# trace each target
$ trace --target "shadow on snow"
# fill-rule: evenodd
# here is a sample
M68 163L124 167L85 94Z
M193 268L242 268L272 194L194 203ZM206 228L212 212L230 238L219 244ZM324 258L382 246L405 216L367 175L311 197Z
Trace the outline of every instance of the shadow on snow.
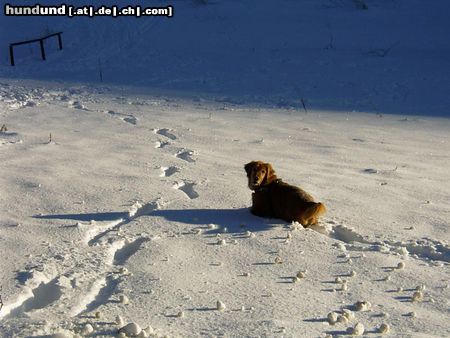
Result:
M79 214L54 214L33 216L33 218L42 219L57 219L81 221L85 222L94 221L114 221L122 219L131 221L139 217L160 217L170 222L182 223L191 225L196 228L201 227L206 227L204 233L211 234L223 231L226 226L228 233L240 233L248 230L254 232L268 230L275 226L279 226L281 221L262 218L252 215L248 208L237 208L235 209L179 209L157 210L148 213L133 217L129 217L128 212L107 212ZM216 227L209 227L210 224L216 225Z

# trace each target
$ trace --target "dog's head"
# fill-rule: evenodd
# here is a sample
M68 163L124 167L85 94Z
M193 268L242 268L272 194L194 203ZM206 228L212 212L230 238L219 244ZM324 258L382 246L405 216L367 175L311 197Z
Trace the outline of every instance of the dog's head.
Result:
M255 190L259 188L272 182L277 179L275 172L271 165L271 164L260 161L253 161L243 166L247 174L248 180L248 186L251 190Z

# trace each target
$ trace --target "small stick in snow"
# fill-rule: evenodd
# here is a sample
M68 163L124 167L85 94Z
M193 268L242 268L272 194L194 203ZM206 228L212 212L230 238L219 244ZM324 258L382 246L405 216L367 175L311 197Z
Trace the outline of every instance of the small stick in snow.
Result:
M401 41L398 41L386 48L382 48L374 49L369 51L369 54L380 57L386 57L393 48L397 46L400 42Z
M328 23L327 22L327 27L330 35L330 39L328 44L326 45L324 49L328 50L330 49L334 49L334 44L333 46L334 38L334 37L332 33L330 24Z
M366 10L368 10L368 7L364 0L353 0L353 2L354 2L357 9Z
M301 98L301 102L304 110L305 110L306 114L308 112L306 106L305 102L303 98Z
M101 60L99 57L98 61L98 65L99 75L100 82L103 82L103 72L102 67Z

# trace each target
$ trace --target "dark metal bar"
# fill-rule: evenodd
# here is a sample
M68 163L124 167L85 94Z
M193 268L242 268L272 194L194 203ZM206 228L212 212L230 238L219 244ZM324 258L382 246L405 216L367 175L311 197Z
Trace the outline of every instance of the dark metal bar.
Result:
M11 45L9 46L10 58L11 66L14 66L15 64L14 60L13 45Z
M40 42L38 41L43 40L54 36L58 36L63 33L62 32L58 32L46 36L42 38L35 39L19 42L10 44L13 45L19 45L31 43L36 42Z
M63 49L62 44L62 40L61 36L62 32L58 32L56 33L50 34L42 38L13 43L11 43L9 47L10 57L11 66L14 66L15 64L13 47L16 46L30 43L39 42L41 51L41 55L43 60L47 60L46 59L44 44L44 40L51 37L56 36L58 37L58 41L59 49L61 50Z
M43 40L42 38L40 41L39 39L41 52L42 58L44 60L46 60L45 53L44 45Z
M57 33L58 38L59 48L60 50L64 49L62 47L62 43L61 32L59 33Z

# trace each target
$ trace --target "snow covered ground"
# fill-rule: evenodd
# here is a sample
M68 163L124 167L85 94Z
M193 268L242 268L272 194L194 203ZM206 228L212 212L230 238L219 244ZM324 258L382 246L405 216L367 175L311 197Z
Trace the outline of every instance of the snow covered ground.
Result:
M170 336L317 336L345 332L347 327L360 321L372 333L383 323L388 323L394 336L424 334L446 337L449 295L448 196L449 120L436 118L408 118L370 114L248 108L202 100L198 102L175 101L163 96L139 96L105 87L44 87L2 83L2 89L16 99L2 101L2 117L10 129L1 135L2 272L3 302L1 328L4 336L41 336L63 329L78 332L90 322L96 334L113 334L118 327L113 323L117 315ZM250 197L243 165L254 158L272 162L282 179L301 186L327 205L328 212L317 232L279 221L258 218L249 214ZM369 312L360 312L347 324L328 325L326 315L367 299L373 306ZM411 302L414 290L425 284L424 301ZM295 284L291 279L300 271L306 271L306 277ZM217 299L227 304L224 312L214 310ZM347 280L348 290L342 291L336 277ZM121 294L129 298L129 305L119 302ZM405 262L405 269L396 269L399 262ZM274 264L278 255L283 264Z
M380 325L387 324L392 337L449 337L450 188L449 53L445 2L369 0L369 11L358 10L352 1L284 1L280 10L272 11L268 0L255 7L251 1L174 2L175 18L94 20L54 18L1 18L18 30L0 30L0 45L29 38L24 22L37 29L64 29L65 50L51 52L47 61L42 63L35 52L21 54L17 66L12 68L5 57L0 67L0 124L8 128L0 134L0 293L3 305L0 311L0 337L39 337L118 336L118 329L131 321L146 329L139 334L176 337L317 337L348 335L357 322L364 325L366 337L381 336ZM243 166L251 160L270 161L281 179L302 187L327 206L328 212L313 230L279 220L254 217L249 211L251 196ZM386 56L379 48L395 44ZM100 59L103 82L98 81ZM118 37L128 36L126 45Z

